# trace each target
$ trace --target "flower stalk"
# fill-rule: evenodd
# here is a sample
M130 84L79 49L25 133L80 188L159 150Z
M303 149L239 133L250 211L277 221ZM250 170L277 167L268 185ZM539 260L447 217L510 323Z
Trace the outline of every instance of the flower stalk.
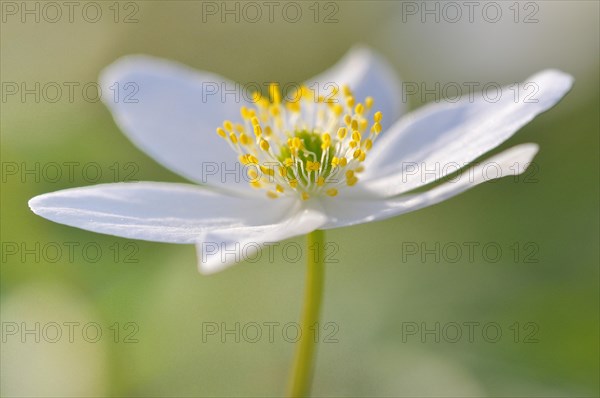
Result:
M317 339L318 334L312 335L309 331L318 328L324 281L324 230L316 230L307 235L307 241L308 253L303 310L300 324L302 333L297 345L292 369L288 397L304 397L309 396L313 373Z

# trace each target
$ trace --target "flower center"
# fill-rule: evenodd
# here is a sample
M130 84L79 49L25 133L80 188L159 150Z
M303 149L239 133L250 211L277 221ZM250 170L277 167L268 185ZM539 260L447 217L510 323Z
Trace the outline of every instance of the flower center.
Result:
M343 86L341 92L336 86L328 96L318 96L306 86L302 86L291 100L283 101L277 85L271 84L269 88L269 99L255 92L253 108L241 107L242 124L224 120L223 126L217 128L217 133L238 153L240 162L244 165L251 185L258 189L265 189L268 197L277 198L283 195L298 195L304 200L320 195L336 196L341 188L354 186L358 181L358 176L365 168L361 166L381 129L382 112L374 112L372 124L368 120L373 104L373 98L367 97L363 103L357 103L349 87Z

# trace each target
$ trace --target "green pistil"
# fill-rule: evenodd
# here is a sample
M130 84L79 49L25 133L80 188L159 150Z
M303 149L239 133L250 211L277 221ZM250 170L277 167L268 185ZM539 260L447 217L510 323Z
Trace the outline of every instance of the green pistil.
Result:
M303 170L306 170L306 165L308 161L317 162L321 162L323 153L323 149L322 146L323 142L320 134L303 130L294 133L294 137L298 138L302 141L304 149L299 150L297 158L301 161ZM329 155L327 164L321 166L322 172L321 176L326 179L329 175L332 169L331 160L334 155L334 148L328 147ZM295 167L290 167L287 171L287 177L290 179L297 179L305 184L307 183L306 179L301 173L295 174ZM278 160L283 163L286 159L291 157L291 152L287 146L283 146L278 157ZM316 183L317 177L315 172L310 172L310 182Z

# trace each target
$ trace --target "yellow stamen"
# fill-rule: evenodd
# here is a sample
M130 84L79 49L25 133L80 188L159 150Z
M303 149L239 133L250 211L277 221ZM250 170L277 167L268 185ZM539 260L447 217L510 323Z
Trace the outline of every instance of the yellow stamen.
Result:
M245 145L250 145L251 141L249 137L246 134L242 133L239 138L241 144L247 146Z
M355 113L361 115L364 113L364 108L363 104L359 103L358 103L355 108Z
M260 148L264 151L268 151L270 147L269 143L265 140L264 139L260 141Z
M306 164L306 170L309 171L318 171L320 167L320 163L318 162L307 161Z
M274 104L279 104L281 101L281 96L278 85L277 83L271 83L269 87L269 93L271 97Z
M226 119L221 126L216 128L217 135L226 140L235 151L241 164L251 169L247 171L252 187L264 189L267 197L272 198L294 195L305 201L314 196L338 196L339 184L351 187L358 183L357 173L364 171L364 162L382 128L382 112L371 113L374 103L373 97L357 98L348 86L333 89L329 94L319 95L306 86L301 86L291 100L284 101L281 90L277 83L270 83L268 95L255 94L254 105L240 107L241 124Z

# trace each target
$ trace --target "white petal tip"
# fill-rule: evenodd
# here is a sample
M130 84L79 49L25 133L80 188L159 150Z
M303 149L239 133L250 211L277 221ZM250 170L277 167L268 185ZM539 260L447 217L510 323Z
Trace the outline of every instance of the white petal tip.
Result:
M217 273L236 264L236 261L227 261L227 256L222 260L223 254L218 248L209 247L203 242L196 242L197 262L197 268L199 273L203 275L212 275Z
M212 239L208 237L208 232L206 231L196 242L197 268L199 273L203 275L213 275L241 262L244 260L241 256L241 252L236 249L238 245L232 244L227 244L217 239ZM223 250L223 247L231 249L230 251Z
M28 201L28 205L31 211L36 215L44 217L43 212L43 207L44 209L43 203L45 198L47 198L49 194L41 194L43 195L39 195L32 198Z
M539 151L540 148L538 144L532 143L526 143L515 146L507 151L508 152L514 154L515 162L519 162L523 163L525 167L521 167L513 168L515 175L521 174L525 172L528 168L533 159Z
M565 86L570 88L573 84L575 80L573 76L569 74L558 69L549 68L542 71L537 75L543 76L558 82L563 82Z
M552 105L570 91L574 83L574 76L557 69L546 69L531 77L530 81L523 82L526 84L530 82L535 82L539 85L538 89L545 90L551 89L556 94L550 97L552 100Z

